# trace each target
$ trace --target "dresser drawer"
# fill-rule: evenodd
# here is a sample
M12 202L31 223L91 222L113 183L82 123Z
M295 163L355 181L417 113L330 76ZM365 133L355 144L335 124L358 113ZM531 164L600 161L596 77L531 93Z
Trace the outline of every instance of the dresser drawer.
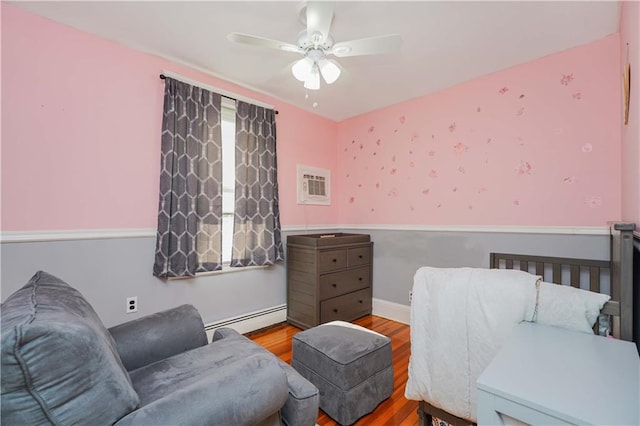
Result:
M352 248L348 249L347 258L348 256L348 266L351 267L363 265L367 265L371 263L371 247L359 247L357 248Z
M347 265L347 252L344 248L340 250L324 251L319 253L319 269L320 273L341 269L345 268Z
M326 300L321 302L320 323L323 323L336 320L351 321L363 316L371 313L371 288L364 289Z
M327 274L320 277L320 286L319 291L320 299L323 300L338 296L370 286L370 267L363 267L344 271Z

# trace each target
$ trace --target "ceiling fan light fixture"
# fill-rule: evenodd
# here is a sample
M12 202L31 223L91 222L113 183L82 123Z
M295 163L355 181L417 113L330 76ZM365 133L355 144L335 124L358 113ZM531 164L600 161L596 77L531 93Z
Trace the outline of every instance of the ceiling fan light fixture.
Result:
M307 57L301 59L294 64L291 69L292 73L297 80L305 82L311 74L314 66L314 61Z
M304 87L310 90L320 90L320 74L317 66L314 62L311 71L308 76L304 83Z
M341 75L342 68L337 62L327 59L327 55L334 55L340 57L358 56L395 53L400 51L402 40L399 34L390 34L335 43L330 34L331 27L334 16L334 0L315 0L306 2L300 13L305 28L298 35L296 44L239 33L231 33L226 37L231 41L247 45L261 47L300 54L305 56L291 65L291 72L297 80L303 82L305 88L311 90L319 90L321 77L328 84L334 83Z
M335 82L339 77L341 73L340 69L333 61L322 58L318 65L323 78L327 84L331 84Z

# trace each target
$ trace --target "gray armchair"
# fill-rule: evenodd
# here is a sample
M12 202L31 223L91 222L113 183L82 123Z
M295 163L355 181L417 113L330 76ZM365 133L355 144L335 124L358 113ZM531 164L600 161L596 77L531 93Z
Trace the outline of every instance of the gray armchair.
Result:
M200 315L192 306L186 305L128 322L106 330L90 305L79 292L57 278L44 272L38 272L24 287L14 293L2 304L1 421L5 424L165 425L314 425L317 417L319 397L317 389L288 365L252 341L230 329L217 329L212 343L208 344Z

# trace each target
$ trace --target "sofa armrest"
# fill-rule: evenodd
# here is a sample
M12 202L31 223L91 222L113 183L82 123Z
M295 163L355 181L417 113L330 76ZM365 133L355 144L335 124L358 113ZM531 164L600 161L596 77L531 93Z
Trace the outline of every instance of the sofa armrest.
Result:
M292 367L259 345L230 328L220 328L215 330L213 337L213 342L225 339L237 340L243 342L245 346L252 348L250 352L257 353L264 353L268 354L276 359L286 374L288 383L288 396L287 401L281 410L283 424L289 426L315 426L318 414L320 394L318 388L304 377Z
M255 425L276 414L284 404L287 398L287 382L286 375L275 358L264 354L255 354L215 370L197 382L175 391L144 406L120 419L114 426L147 425L205 425L210 426L219 425L223 426L236 425Z
M110 328L109 331L115 340L120 357L126 369L130 371L176 354L205 345L207 340L203 322L197 310L191 305L182 305L175 308L145 316Z
M318 415L320 394L318 388L297 372L293 367L281 360L279 360L283 369L287 375L288 385L288 399L281 411L283 421L285 425L292 426L315 426Z

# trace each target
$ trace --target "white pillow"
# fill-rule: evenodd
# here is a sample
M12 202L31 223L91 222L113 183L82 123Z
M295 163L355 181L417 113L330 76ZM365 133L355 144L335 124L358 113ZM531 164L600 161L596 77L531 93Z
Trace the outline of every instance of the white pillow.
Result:
M604 304L610 299L609 295L584 290L565 285L554 284L545 282L541 282L539 287L537 316L535 313L535 303L527 309L526 319L543 324L556 326L576 331L593 334L593 326Z

